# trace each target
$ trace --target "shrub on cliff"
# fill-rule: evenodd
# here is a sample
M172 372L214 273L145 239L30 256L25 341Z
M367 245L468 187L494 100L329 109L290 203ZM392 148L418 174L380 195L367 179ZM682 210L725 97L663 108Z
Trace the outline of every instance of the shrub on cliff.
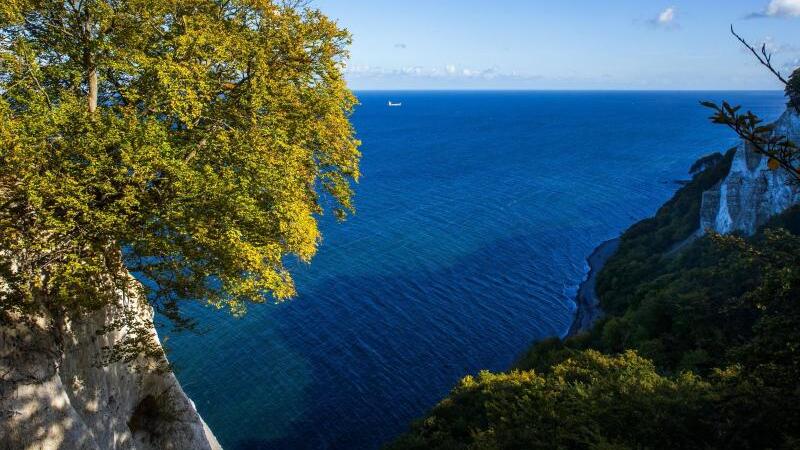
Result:
M100 307L130 284L125 269L138 274L161 309L172 312L178 299L200 299L241 313L246 302L292 297L295 289L285 263L287 255L306 262L314 255L320 238L316 220L326 203L339 218L353 210L351 184L359 176L359 151L348 117L356 101L343 81L342 68L350 36L318 11L269 0L112 0L56 1L20 0L0 3L0 310L23 310L45 306L58 312Z

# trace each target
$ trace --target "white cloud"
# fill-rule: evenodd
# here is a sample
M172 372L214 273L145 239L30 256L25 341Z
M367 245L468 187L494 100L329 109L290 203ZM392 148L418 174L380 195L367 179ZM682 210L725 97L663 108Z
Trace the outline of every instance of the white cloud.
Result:
M772 0L766 10L766 15L775 17L777 16L782 17L786 16L793 17L800 17L800 0Z
M442 79L480 79L489 80L501 78L512 79L538 79L538 76L521 74L515 71L511 72L504 72L495 67L476 69L464 67L459 67L453 64L449 64L442 67L409 66L390 69L377 66L361 65L347 66L344 71L346 75L352 78L385 78L396 77Z
M675 14L676 12L674 7L669 7L660 13L657 19L657 22L662 25L668 25L674 22L675 18Z
M654 18L648 21L652 26L660 28L669 29L677 27L677 18L678 12L675 7L668 7L662 11Z
M752 18L767 17L774 17L795 18L800 17L800 0L772 0L762 12L752 14L748 17Z
M781 43L776 41L773 37L769 36L760 41L757 47L759 48L763 47L769 53L777 55L778 54L794 54L800 52L800 48L790 44ZM742 51L750 53L748 49L742 48Z

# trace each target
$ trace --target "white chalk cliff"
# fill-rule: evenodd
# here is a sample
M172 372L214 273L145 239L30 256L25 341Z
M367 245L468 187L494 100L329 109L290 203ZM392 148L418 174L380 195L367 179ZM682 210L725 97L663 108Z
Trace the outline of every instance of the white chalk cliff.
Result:
M120 296L120 304L107 307L86 317L59 320L44 314L27 320L12 316L0 321L0 450L48 450L52 449L109 450L213 450L221 448L172 373L137 369L137 361L100 365L103 348L118 342L131 333L149 333L157 339L152 321L153 311L142 299ZM97 333L101 329L119 317L125 310L133 313L142 327Z
M768 159L754 152L748 145L741 143L736 151L729 174L716 186L703 194L700 218L700 230L712 230L722 233L740 232L750 236L773 216L800 202L800 187L785 170L771 170L767 167ZM788 137L795 142L800 142L800 117L792 109L788 109L777 121L774 133Z

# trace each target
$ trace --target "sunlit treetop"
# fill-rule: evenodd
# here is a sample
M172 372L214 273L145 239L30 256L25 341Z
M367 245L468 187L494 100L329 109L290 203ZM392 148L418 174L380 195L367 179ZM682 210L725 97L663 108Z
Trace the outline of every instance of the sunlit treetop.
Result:
M343 81L342 70L351 36L321 12L298 5L265 0L5 0L0 5L0 309L38 307L77 308L103 306L117 289L128 285L125 268L144 280L157 304L171 306L180 299L201 299L240 313L247 301L281 300L292 296L296 289L284 263L289 258L310 261L321 238L316 221L325 208L341 218L353 210L351 184L358 179L359 148L349 118L356 100Z

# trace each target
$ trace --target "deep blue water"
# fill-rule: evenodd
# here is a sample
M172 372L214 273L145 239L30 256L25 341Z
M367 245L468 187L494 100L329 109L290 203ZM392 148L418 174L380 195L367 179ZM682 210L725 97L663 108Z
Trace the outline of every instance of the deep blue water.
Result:
M730 131L707 123L708 111L697 104L699 99L727 100L744 104L768 118L776 118L783 108L780 93L713 93L491 92L462 93L362 92L354 121L363 146L363 179L357 188L357 215L342 225L323 220L325 239L313 263L297 271L298 298L284 304L253 306L242 320L204 309L192 310L206 330L205 334L170 334L168 344L181 383L226 449L373 449L395 436L444 396L463 375L484 369L504 370L533 340L565 333L575 312L572 297L586 270L585 258L599 242L616 236L634 222L650 215L679 187L674 181L687 178L687 168L701 155L729 148L735 142ZM389 100L404 102L402 108L387 108Z

